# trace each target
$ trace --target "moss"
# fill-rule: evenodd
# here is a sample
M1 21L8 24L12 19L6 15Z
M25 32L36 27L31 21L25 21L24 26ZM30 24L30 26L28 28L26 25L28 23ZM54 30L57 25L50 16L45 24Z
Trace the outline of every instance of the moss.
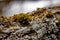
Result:
M9 28L9 26L15 26L15 25L11 23L13 23L10 19L5 16L0 16L0 25L4 25L2 26Z
M31 12L31 16L37 16L43 14L46 10L46 8L36 8L38 9Z
M48 13L47 15L46 13L46 17L49 18L53 18L54 17L53 13L49 12Z
M30 23L28 22L32 20L32 17L27 14L21 13L19 14L17 14L13 16L14 21L17 22L18 22L23 25L28 25Z
M46 11L46 8L37 8L37 12L39 9L39 12L43 12Z

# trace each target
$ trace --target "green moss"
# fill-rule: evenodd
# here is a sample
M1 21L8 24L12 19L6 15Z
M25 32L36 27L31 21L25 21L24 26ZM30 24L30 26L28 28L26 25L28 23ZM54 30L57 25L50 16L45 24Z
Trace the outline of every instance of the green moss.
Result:
M27 14L21 13L19 14L17 14L13 16L15 22L19 22L20 24L27 25L30 23L28 22L32 20L32 17Z

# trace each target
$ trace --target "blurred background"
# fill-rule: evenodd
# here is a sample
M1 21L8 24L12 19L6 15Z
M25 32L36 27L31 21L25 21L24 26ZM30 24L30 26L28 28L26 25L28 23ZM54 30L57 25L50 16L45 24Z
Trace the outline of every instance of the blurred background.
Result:
M29 12L30 12L36 9L36 8L40 8L52 6L60 5L60 0L0 0L0 15L7 16L11 16L15 14L21 13L22 12L26 12L24 13Z

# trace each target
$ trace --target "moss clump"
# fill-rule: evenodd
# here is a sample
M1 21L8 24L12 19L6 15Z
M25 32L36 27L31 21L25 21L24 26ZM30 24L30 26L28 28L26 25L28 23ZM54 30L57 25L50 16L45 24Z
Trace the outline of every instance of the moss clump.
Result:
M0 16L0 25L4 25L3 26L8 28L12 26L16 26L15 25L11 23L14 23L8 18L4 16Z
M17 14L13 16L14 21L17 22L18 22L23 25L28 25L30 23L28 22L32 20L32 17L27 14L21 13L19 14Z
M30 15L33 16L38 16L42 14L46 11L46 8L37 8L37 10L32 11Z
M49 12L48 13L47 15L46 13L46 17L49 18L53 18L54 17L53 13Z
M37 8L37 12L43 13L43 12L47 10L44 8Z

